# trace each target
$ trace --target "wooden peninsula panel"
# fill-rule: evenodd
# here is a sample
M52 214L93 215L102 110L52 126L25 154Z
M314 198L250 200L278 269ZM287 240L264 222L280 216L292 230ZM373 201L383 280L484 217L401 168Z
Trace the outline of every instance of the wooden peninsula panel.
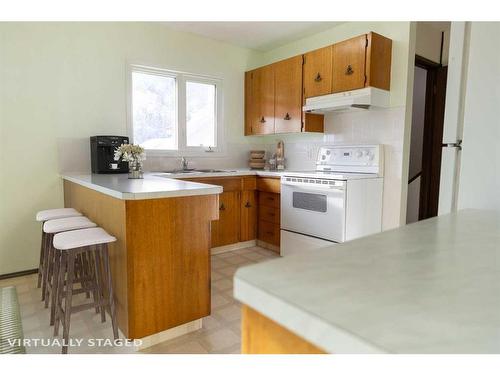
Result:
M242 348L241 352L244 354L325 354L325 352L319 348L293 333L284 327L251 308L246 305L242 305Z
M151 335L203 317L210 314L210 222L218 218L218 195L207 195L139 200L121 200L65 180L64 184L65 206L77 209L118 239L110 248L113 283L117 305L118 326L127 338L139 338Z

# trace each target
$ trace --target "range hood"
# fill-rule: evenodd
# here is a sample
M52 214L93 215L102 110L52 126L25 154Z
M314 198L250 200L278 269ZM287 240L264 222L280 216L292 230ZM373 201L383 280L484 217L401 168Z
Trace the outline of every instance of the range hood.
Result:
M368 87L361 89L308 98L307 97L305 105L303 108L304 112L315 113L324 113L336 111L342 111L365 110L375 107L388 107L390 100L390 92L388 91L372 87Z

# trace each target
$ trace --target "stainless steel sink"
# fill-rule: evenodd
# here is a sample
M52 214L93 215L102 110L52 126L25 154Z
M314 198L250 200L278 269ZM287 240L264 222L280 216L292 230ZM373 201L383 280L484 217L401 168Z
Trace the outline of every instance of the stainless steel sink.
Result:
M179 169L177 170L171 170L163 171L160 173L167 174L182 174L201 173L214 173L233 172L237 172L233 170L229 170L209 169Z

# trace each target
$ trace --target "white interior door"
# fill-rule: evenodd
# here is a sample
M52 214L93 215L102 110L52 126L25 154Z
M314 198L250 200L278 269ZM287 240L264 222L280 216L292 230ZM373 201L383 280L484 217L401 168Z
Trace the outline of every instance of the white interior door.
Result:
M443 148L440 191L439 214L447 213L454 210L464 208L473 208L500 209L500 149L498 145L500 138L500 50L491 44L500 33L500 22L452 22L450 41L450 58L448 70L448 82L445 115L443 143L454 143L458 140L463 140L461 152L458 148Z
M443 134L443 144L454 144L463 139L463 106L465 95L467 59L465 37L466 39L466 22L451 22L448 70L445 110ZM442 154L440 182L439 203L439 207L438 211L439 215L448 213L455 210L457 206L458 188L460 164L461 152L459 147L443 147Z

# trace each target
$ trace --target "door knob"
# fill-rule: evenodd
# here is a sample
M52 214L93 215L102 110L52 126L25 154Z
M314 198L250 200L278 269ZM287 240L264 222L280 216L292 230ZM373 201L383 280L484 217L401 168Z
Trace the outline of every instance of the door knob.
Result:
M290 113L286 113L285 118L284 116L284 120L291 120L291 118L289 114Z
M266 121L263 116L262 116L260 120L260 123L265 123Z
M245 205L246 208L248 208L252 207L249 201L247 201Z
M316 81L314 82L319 82L323 79L322 78L319 72L318 71L317 75L314 80Z
M354 70L353 70L351 65L348 65L346 69L346 70L345 74L348 75L352 75L354 72Z

